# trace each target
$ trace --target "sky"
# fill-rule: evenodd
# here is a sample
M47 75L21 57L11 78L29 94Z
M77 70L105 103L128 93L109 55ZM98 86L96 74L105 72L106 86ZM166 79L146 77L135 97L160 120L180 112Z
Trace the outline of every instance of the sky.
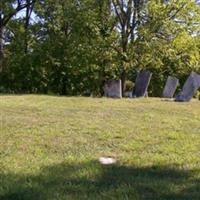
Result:
M26 13L25 10L21 10L21 11L17 13L16 18L24 17ZM35 13L33 12L32 11L31 18L31 23L33 23L37 21L37 17Z

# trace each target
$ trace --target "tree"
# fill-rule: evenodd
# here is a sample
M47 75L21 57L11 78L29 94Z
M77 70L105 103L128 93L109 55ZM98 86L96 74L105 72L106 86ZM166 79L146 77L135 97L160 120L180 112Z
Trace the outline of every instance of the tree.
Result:
M159 96L168 75L176 75L181 81L185 80L185 76L192 70L199 71L200 59L199 51L200 45L200 28L199 30L200 17L199 6L192 0L153 0L149 1L145 0L60 0L30 0L16 1L12 1L4 1L3 14L1 14L1 23L5 21L6 13L16 13L17 5L21 5L24 10L24 15L12 15L8 23L3 26L4 37L2 42L2 46L6 56L4 60L4 68L0 76L0 90L12 92L29 93L52 93L64 95L78 95L89 94L100 95L105 81L109 79L122 79L123 91L126 79L135 80L136 71L143 69L150 69L154 74L150 87L150 95ZM34 21L31 21L31 13L33 13Z
M0 12L0 69L2 69L2 61L4 56L4 52L3 48L4 44L4 30L8 24L11 19L19 12L25 8L29 7L37 0L3 0L0 5L1 5Z
M130 66L130 59L128 56L129 52L129 44L133 44L136 39L137 35L137 31L138 27L142 24L142 18L144 14L144 6L147 2L144 0L111 0L111 5L112 9L117 21L116 25L115 30L120 32L119 33L120 37L119 38L119 45L115 48L119 54L121 59L121 63L122 67L121 70L122 90L123 95L124 93L125 87L125 83L127 76L127 72Z
M168 55L168 52L173 51L173 41L183 32L187 32L192 39L197 32L199 21L199 8L194 0L173 0L169 1L163 0L154 0L150 1L140 0L112 0L112 9L117 21L115 31L119 32L119 39L118 46L115 47L119 54L121 59L121 74L123 93L124 91L126 78L129 71L134 68L159 68L159 66L168 65L164 60L165 55ZM172 56L176 57L176 53Z
M152 94L158 96L160 95L166 79L168 75L174 75L178 77L184 83L185 78L192 70L199 71L199 64L200 66L199 57L199 49L196 41L198 37L199 27L197 24L200 22L200 11L198 5L193 1L184 1L186 0L178 1L174 0L166 3L156 1L152 1L148 3L147 8L148 12L148 16L147 20L144 25L140 27L138 34L138 38L136 42L137 47L135 51L137 55L137 62L140 67L144 69L149 69L156 74L151 82Z

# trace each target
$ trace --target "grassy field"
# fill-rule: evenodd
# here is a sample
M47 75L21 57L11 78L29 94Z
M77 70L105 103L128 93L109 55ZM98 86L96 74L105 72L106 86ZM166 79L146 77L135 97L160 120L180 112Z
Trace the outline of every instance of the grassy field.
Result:
M130 99L116 100L100 98L66 97L24 95L20 96L0 96L0 200L74 200L78 199L93 200L111 199L132 200L200 200L200 101L195 100L190 103L177 103L154 98L142 99ZM116 158L118 163L108 166L103 166L97 161L100 156L110 156Z

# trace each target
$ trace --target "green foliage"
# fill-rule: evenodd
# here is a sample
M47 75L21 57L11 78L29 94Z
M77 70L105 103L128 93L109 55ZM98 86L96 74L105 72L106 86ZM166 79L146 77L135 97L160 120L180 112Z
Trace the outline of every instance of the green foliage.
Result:
M137 4L130 0L132 9L128 12L125 8L121 9L119 6L121 1L111 1L117 5L120 16L117 16L108 0L99 1L89 0L78 1L72 0L40 0L35 3L33 9L35 18L30 23L28 27L25 26L26 17L19 16L13 17L5 27L5 36L7 41L4 45L5 57L3 61L3 69L0 74L0 85L3 90L8 92L25 93L52 93L64 95L81 95L88 94L101 95L104 82L109 79L120 79L125 71L125 77L135 82L135 70L148 69L154 73L150 88L150 94L154 96L160 96L165 82L168 75L173 75L180 79L182 84L186 77L192 70L200 73L200 7L195 4L193 0L174 0L166 2L154 0ZM135 11L137 14L136 23L132 33L130 32L131 26L125 23L127 31L121 33L122 27L119 28L121 18L124 14L125 10L127 13L126 20L128 15L133 16ZM15 10L14 1L5 1L3 11L4 15Z
M200 100L200 92L199 89L196 93L195 97Z
M129 92L133 90L134 84L132 81L128 80L125 82L125 91L128 91Z

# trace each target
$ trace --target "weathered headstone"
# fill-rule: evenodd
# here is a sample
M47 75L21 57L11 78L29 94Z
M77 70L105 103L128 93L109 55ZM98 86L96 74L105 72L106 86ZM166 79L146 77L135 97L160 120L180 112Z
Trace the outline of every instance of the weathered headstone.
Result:
M179 84L179 80L175 77L169 76L166 83L165 87L163 91L163 97L166 98L173 98L175 92Z
M132 91L128 92L126 92L124 93L124 97L131 98L132 98Z
M122 98L122 91L121 84L121 80L109 80L111 81L107 81L104 87L104 93L106 97L117 98Z
M141 71L143 72L139 72L139 74L137 76L135 84L135 88L133 90L133 98L136 97L142 97L147 96L147 91L152 75L152 73L148 71Z
M176 101L183 102L187 102L191 100L195 94L195 92L196 92L199 87L200 89L200 75L194 72L192 72L186 81L181 91L176 97Z

